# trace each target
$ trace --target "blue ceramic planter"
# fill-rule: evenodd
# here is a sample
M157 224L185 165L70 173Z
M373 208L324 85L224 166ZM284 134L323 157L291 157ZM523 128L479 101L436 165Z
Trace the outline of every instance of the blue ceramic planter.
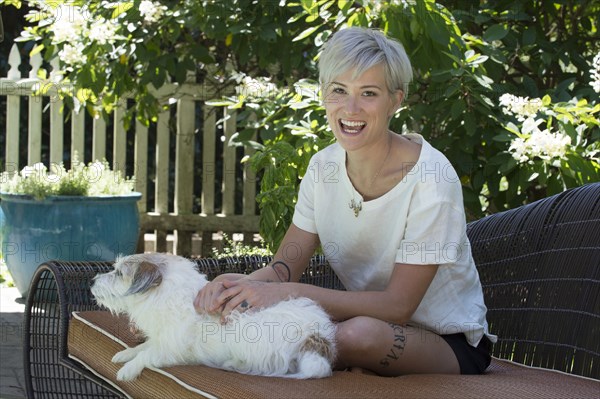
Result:
M136 203L141 197L141 193L131 193L131 195L98 197L55 196L39 201L29 196L6 194L0 194L0 208L4 215L0 218L2 255L17 287L21 294L26 296L34 272L41 263L54 259L92 261L113 261L118 254L131 254L135 252L139 233L139 216Z

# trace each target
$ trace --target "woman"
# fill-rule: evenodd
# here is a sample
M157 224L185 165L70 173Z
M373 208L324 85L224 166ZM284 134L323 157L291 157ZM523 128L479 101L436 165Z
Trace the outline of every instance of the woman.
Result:
M337 142L314 155L301 184L293 221L271 265L246 276L229 274L220 276L197 295L195 306L199 312L220 312L224 320L231 311L264 307L290 297L308 297L318 302L337 322L337 368L357 368L388 376L416 373L481 374L490 363L489 346L496 338L488 333L481 285L472 257L467 236L460 181L447 159L418 134L397 135L389 130L389 122L405 98L412 75L410 63L402 46L374 29L348 28L337 33L327 42L320 58L320 80L328 121ZM340 291L297 283L319 244L347 291Z

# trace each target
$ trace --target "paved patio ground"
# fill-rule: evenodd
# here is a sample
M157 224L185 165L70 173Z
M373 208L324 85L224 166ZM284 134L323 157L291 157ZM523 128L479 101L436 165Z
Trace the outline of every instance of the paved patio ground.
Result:
M26 399L24 381L24 377L22 349L22 343L24 302L16 288L0 285L0 359L2 359L0 363L0 398L5 399Z

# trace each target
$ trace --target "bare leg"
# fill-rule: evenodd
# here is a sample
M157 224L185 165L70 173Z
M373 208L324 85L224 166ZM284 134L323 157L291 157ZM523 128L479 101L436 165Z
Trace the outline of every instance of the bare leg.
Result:
M460 367L453 351L443 338L432 332L415 327L396 325L369 317L356 317L343 322L339 323L336 337L338 353L336 368L358 367L370 370L378 374L388 376L395 376L408 374L427 373L460 374Z

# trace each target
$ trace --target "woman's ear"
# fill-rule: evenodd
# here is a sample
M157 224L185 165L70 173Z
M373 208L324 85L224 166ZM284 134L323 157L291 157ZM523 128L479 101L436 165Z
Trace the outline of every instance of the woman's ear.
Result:
M392 111L389 117L391 117L397 112L401 105L404 99L404 91L399 89L395 91L392 95L392 100L393 102L392 107Z
M403 90L397 90L396 92L396 96L398 101L397 105L398 109L404 100L405 94Z

